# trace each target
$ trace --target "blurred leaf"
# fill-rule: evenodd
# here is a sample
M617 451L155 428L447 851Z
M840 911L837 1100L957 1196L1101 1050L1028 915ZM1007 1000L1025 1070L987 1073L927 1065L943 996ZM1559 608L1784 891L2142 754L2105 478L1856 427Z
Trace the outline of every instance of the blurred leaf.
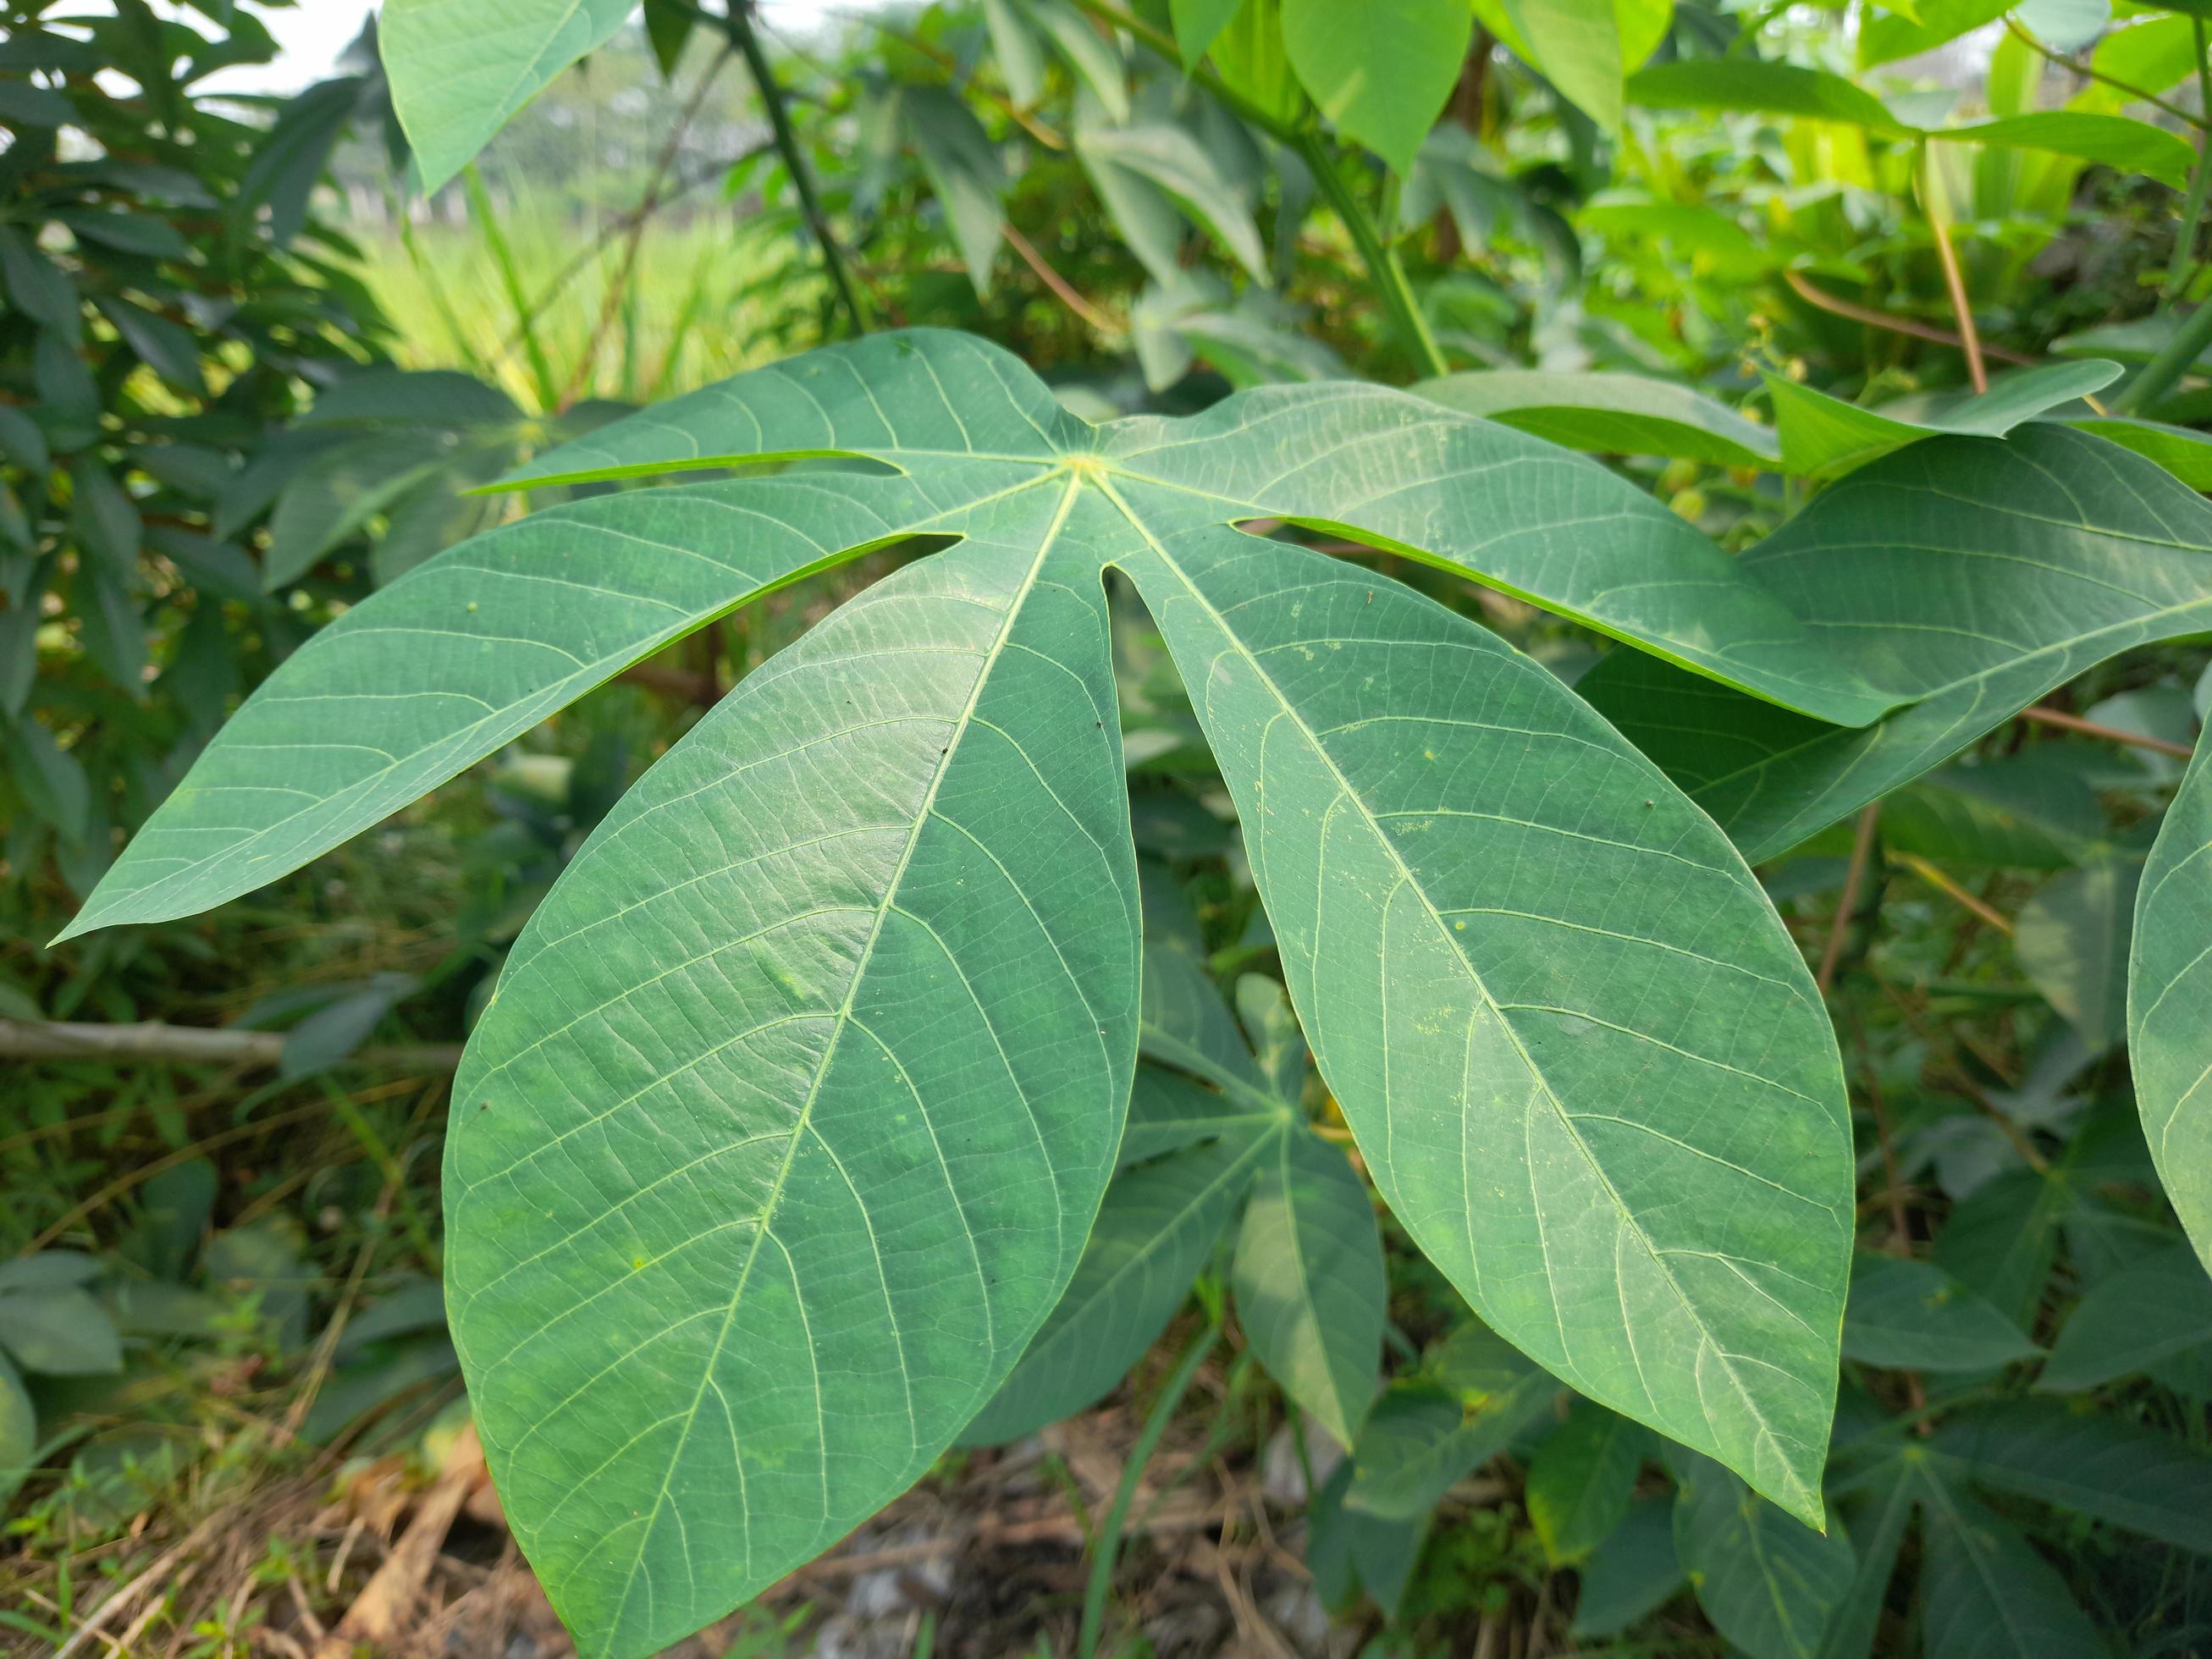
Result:
M2019 911L2015 921L2014 953L2021 969L2094 1052L2100 1052L2122 1038L2125 1026L2129 951L2142 865L2106 860L2055 876Z
M1238 1319L1262 1365L1288 1396L1345 1446L1352 1445L1376 1389L1388 1292L1382 1243L1370 1195L1341 1149L1286 1121L1259 1168L1237 1243L1231 1282Z
M1474 22L1466 0L1373 0L1352 7L1335 0L1281 0L1282 34L1291 63L1314 102L1343 135L1372 150L1401 176L1410 172L1422 141L1443 110L1467 56Z
M1195 69L1239 8L1240 0L1171 0L1170 9L1174 33L1186 72Z
M1524 1498L1528 1516L1548 1558L1555 1565L1573 1563L1601 1546L1628 1517L1636 1480L1649 1440L1648 1430L1588 1400L1576 1398L1565 1421L1546 1435L1529 1460Z
M634 9L635 0L515 0L501 10L497 28L488 28L477 0L387 0L380 18L379 41L393 102L416 155L425 191L434 191L454 177L489 140L562 70L615 34Z
M681 0L643 0L643 18L648 42L665 80L672 78L689 40L696 15L690 6Z
M1386 1520L1422 1518L1455 1483L1501 1451L1556 1399L1561 1384L1486 1327L1471 1321L1459 1328L1431 1355L1420 1375L1395 1381L1376 1400L1352 1449L1354 1480L1345 1500L1349 1507Z
M281 1078L297 1079L325 1070L353 1054L398 1002L419 988L420 981L414 975L385 971L302 1019L285 1037L278 1070Z
M1005 221L1001 197L1006 178L1003 162L977 118L957 95L941 87L902 88L900 106L907 130L945 216L952 238L978 295L989 293L992 269Z
M122 1352L115 1328L105 1310L84 1290L73 1285L0 1291L0 1345L25 1371L57 1376L114 1374L122 1369Z
M2099 359L2009 371L1994 378L1986 394L1954 394L1920 400L1905 410L1866 410L1772 374L1765 380L1774 402L1784 464L1792 473L1819 477L1837 477L1915 442L1944 433L2002 437L2021 423L2102 389L2122 374L2119 365Z
M1929 52L2000 17L2010 8L2007 0L1918 0L1917 15L1869 15L1858 33L1858 64L1864 70Z
M1618 1635L1671 1600L1689 1582L1675 1548L1672 1495L1653 1495L1634 1499L1626 1517L1579 1569L1580 1590L1571 1633L1578 1639L1595 1641Z
M1790 64L1746 59L1698 59L1653 65L1628 76L1626 96L1629 103L1662 108L1688 108L1774 115L1849 123L1886 136L1905 137L1913 130L1891 114L1880 100L1838 75Z
M1991 1369L2038 1354L2039 1348L1997 1308L1929 1263L1863 1252L1855 1256L1842 1343L1844 1357L1866 1364L1936 1371L1973 1371Z
M76 289L70 277L40 251L32 240L11 226L0 225L0 281L15 309L56 333L64 343L74 343L80 335L81 316Z
M5 1504L29 1474L40 1444L37 1413L20 1375L4 1355L0 1355L0 1504Z
M98 1260L74 1250L50 1249L0 1262L0 1291L58 1290L84 1286L98 1278L102 1269Z
M2197 157L2189 145L2172 133L2123 116L2069 110L2032 112L1966 126L1930 131L1930 138L2050 152L2100 163L2124 173L2139 173L2179 189L2185 187Z
M1673 1511L1677 1552L1705 1613L1724 1638L1753 1659L1811 1659L1829 1620L1852 1586L1856 1562L1850 1545L1834 1520L1825 1537L1754 1494L1735 1475L1709 1459L1687 1455Z
M1019 0L983 0L983 14L995 58L1015 103L1025 106L1036 104L1042 94L1044 83L1044 61L1041 46Z
M2185 428L2145 420L2113 416L2072 417L2065 423L2095 434L2154 461L2196 491L2212 491L2212 436Z
M98 309L138 359L170 386L192 397L204 397L208 392L201 364L200 345L189 330L125 299L101 296L95 303Z
M1413 389L1418 394L1462 412L1492 419L1553 442L1593 453L1680 457L1724 466L1771 468L1780 455L1774 434L1719 404L1674 383L1622 374L1558 374L1531 370L1501 370L1456 374L1421 383Z
M1931 1477L1921 1480L1928 1518L1923 1574L1923 1638L1928 1653L1960 1659L2103 1659L2111 1651L2096 1635L2063 1581L2015 1530L1947 1481Z
M2077 1392L2144 1370L2154 1364L2212 1340L2212 1279L2190 1244L2185 1242L2169 1246L2098 1282L2082 1297L2060 1331L2035 1385L2039 1393Z
M1943 1422L1931 1443L1934 1454L1956 1463L1959 1473L1979 1484L2069 1510L2201 1554L2212 1554L2212 1456L2203 1448L2137 1425L2112 1413L2075 1411L2057 1401L2016 1401L1972 1408Z

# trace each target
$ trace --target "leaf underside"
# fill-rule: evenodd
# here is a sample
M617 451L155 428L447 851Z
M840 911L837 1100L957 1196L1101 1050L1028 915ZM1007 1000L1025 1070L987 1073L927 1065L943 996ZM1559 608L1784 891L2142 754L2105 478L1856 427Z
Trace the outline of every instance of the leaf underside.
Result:
M454 1330L508 1510L559 1607L596 1652L645 1653L748 1597L895 1495L994 1398L1061 1299L1114 1170L1139 1039L1139 910L1101 573L1126 573L1159 623L1231 792L1305 1036L1393 1209L1490 1326L1587 1395L1725 1462L1796 1516L1816 1522L1850 1252L1850 1141L1833 1040L1802 962L1743 863L1832 822L2112 650L2205 626L2212 510L2137 456L2058 425L1923 441L1852 473L1761 548L1732 559L1603 467L1495 424L1378 388L1316 385L1243 393L1188 421L1077 422L1015 360L966 337L915 331L810 354L607 427L538 461L512 485L843 456L878 468L761 473L583 501L507 525L427 562L307 644L237 718L113 869L74 930L186 913L264 884L385 816L673 637L854 551L927 535L957 544L874 588L747 680L660 763L578 855L519 944L459 1079L448 1176ZM1240 528L1267 519L1349 535L1519 594L1625 641L1589 685L1651 758L1495 636L1383 578ZM1363 1377L1289 1335L1264 1356L1358 1432ZM1235 1156L1225 1128L1188 1142L1151 1093L1133 1136L1162 1158ZM1321 1190L1277 1157L1277 1194Z

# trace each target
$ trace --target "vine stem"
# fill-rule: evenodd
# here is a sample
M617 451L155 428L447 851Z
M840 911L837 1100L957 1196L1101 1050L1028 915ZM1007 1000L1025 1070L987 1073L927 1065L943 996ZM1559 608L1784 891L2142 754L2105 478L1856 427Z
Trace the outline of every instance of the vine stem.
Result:
M1818 989L1824 996L1831 990L1871 854L1880 810L1880 800L1869 803L1860 814L1844 884L1815 977Z
M2212 343L2212 301L2207 301L2192 312L2154 357L2123 386L2112 403L2116 413L2137 414L2153 404L2174 385Z
M811 169L799 146L779 84L762 48L752 21L752 0L728 0L728 9L721 21L729 38L744 60L769 116L775 146L790 174L810 228L820 249L826 269L856 335L865 335L870 329L869 313L857 289L842 250L820 203Z
M2142 88L2118 80L2093 67L2081 64L2043 43L2013 17L2008 15L2004 20L2008 31L2047 60L2075 74L2110 87L2133 100L2148 104L2199 131L2212 131L2207 120ZM2203 34L2200 23L2198 33L2200 43Z
M1969 304L1963 275L1949 230L1949 204L1930 145L1923 144L1921 160L1923 197L1930 230L1956 322L1971 385L1977 395L1988 392L1988 379L1978 334Z
M1783 273L1784 283L1802 299L1815 307L1868 326L1962 349L1964 341L1960 335L1912 319L1895 317L1833 295L1808 281L1800 270L1788 270ZM2038 358L1992 345L1983 347L1985 356L2023 366L2033 365Z
M2199 131L2197 164L2191 179L2168 276L2161 291L2160 305L2163 310L2182 293L2192 265L2207 202L2208 189L2212 187L2212 131ZM2212 64L2208 64L2208 40L2204 19L2192 15L2195 66L2201 106L2212 114Z
M1183 72L1236 115L1298 153L1353 240L1375 290L1392 314L1402 346L1422 375L1433 378L1449 373L1449 366L1423 316L1401 265L1374 219L1361 204L1337 167L1324 138L1315 127L1286 120L1230 87L1202 64ZM1109 0L1073 0L1082 12L1127 32L1150 52L1182 70L1182 55L1171 36Z

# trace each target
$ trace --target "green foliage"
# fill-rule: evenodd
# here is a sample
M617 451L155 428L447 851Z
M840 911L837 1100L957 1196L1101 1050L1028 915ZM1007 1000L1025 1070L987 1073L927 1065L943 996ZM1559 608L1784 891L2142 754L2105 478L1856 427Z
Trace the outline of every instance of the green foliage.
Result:
M586 1652L653 1651L758 1593L924 1476L946 1447L1009 1443L1108 1396L1200 1301L1099 1529L1079 1645L1096 1650L1138 1476L1227 1329L1224 1422L1260 1391L1314 1487L1304 1547L1325 1606L1371 1602L1409 1633L1571 1572L1577 1638L1656 1631L1763 1656L2092 1652L2197 1618L2166 1552L2203 1553L2212 1285L2204 1271L2203 743L2183 771L2209 599L2200 177L2196 150L2109 80L2049 108L2037 46L2072 46L2055 13L2023 12L1978 88L1952 100L1868 74L1991 20L1971 3L1859 18L1856 64L1796 19L1614 0L1392 4L997 0L932 6L827 64L763 58L749 13L653 3L631 56L674 78L706 40L744 61L773 135L726 182L819 277L772 258L747 361L890 317L915 326L799 355L626 417L583 399L618 324L625 395L678 385L703 276L650 374L640 370L634 241L574 338L538 326L556 290L488 222L471 331L410 234L416 274L471 371L297 368L289 431L225 457L205 533L235 539L238 614L306 635L150 817L62 936L166 923L253 893L492 757L509 822L463 927L479 990L446 1142L447 1340L426 1277L369 1310L368 1367L305 1431L459 1364L511 1528ZM98 263L184 258L165 223L84 228L79 203L37 235L0 226L0 274L34 401L0 401L0 448L52 488L1 498L0 533L76 572L155 565L146 462L117 397L219 402L235 365ZM445 0L392 3L385 55L433 186L628 10L543 6L490 34ZM865 554L891 572L748 672L621 799L618 760L544 773L539 725L699 635L713 702L725 630ZM92 1278L0 1291L0 1477L51 1455L35 1436L60 1374L125 1363L134 1334ZM11 787L73 847L142 815L82 766L101 728L46 701L8 734ZM453 964L280 993L278 1082L323 1073ZM363 84L289 106L250 172L281 246ZM277 1230L234 1229L218 1260L296 1350L310 1296ZM2163 92L2198 69L2197 26L2173 15L2106 33L2097 72ZM117 681L128 608L84 587L65 637ZM18 131L68 119L64 72L0 78Z

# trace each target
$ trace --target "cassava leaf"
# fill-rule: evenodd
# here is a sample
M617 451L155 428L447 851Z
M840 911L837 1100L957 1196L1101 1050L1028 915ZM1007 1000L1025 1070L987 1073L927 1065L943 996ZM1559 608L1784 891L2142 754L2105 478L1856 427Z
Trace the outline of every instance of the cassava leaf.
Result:
M1908 707L1862 730L1823 725L1679 672L1641 653L1615 652L1577 683L1577 689L1721 824L1750 860L1770 858L1936 765L2048 690L2119 651L2212 626L2212 506L2142 458L2060 425L2030 422L2002 441L1943 437L1917 444L1849 476L1739 561L1745 574L1802 619L1835 659Z
M1601 1545L1628 1516L1634 1485L1649 1435L1640 1425L1584 1400L1571 1404L1566 1420L1546 1436L1529 1462L1525 1498L1530 1520L1551 1561L1562 1564L1578 1560Z
M1928 1652L1973 1659L2096 1659L2108 1652L2063 1581L2016 1530L1948 1480L1924 1473L1918 1483L1925 1514L1924 1640Z
M1079 491L1050 481L970 509L961 549L884 581L742 684L623 801L572 862L520 939L458 1074L446 1176L453 1329L510 1522L565 1620L601 1652L647 1654L711 1620L837 1539L918 1476L996 1390L1054 1307L1076 1265L1119 1143L1135 1040L1136 901L1100 586L1072 523Z
M2076 1412L2057 1402L2018 1401L1975 1408L1945 1421L1934 1437L1933 1454L1954 1462L1962 1476L1988 1486L2061 1506L2199 1553L2212 1554L2212 1456L2199 1448L2111 1413Z
M380 19L378 40L394 104L415 153L425 191L434 191L450 180L500 128L568 65L613 35L635 8L635 0L526 0L504 5L491 27L477 0L391 0Z
M1828 1621L1851 1589L1856 1564L1851 1545L1838 1527L1822 1535L1753 1495L1732 1474L1705 1461L1684 1471L1674 1507L1676 1547L1701 1606L1722 1635L1753 1659L1814 1659Z
M2212 1279L2189 1244L2179 1243L2153 1253L2095 1283L2082 1297L2061 1329L2036 1384L2044 1392L2070 1392L2091 1388L2144 1370L2212 1340Z
M2018 370L1996 377L1984 394L1945 394L1880 409L1865 409L1772 374L1765 380L1774 404L1783 464L1788 471L1806 477L1836 477L1939 433L2002 438L2023 422L2102 390L2124 372L2117 362L2091 359Z
M1460 411L1495 420L1568 447L1595 453L1678 457L1733 467L1772 468L1780 457L1774 432L1746 419L1729 408L1675 383L1624 374L1561 374L1529 370L1496 370L1455 375L1421 383L1413 389L1420 395Z
M1591 1397L1741 1466L1795 1511L1816 1517L1847 1252L1848 1136L1827 1030L1802 963L1726 843L1545 672L1486 634L1387 581L1200 522L1179 499L1133 485L1115 492L1151 547L1128 565L1182 671L1246 826L1246 846L1310 1043L1393 1210L1488 1323ZM1655 974L1711 988L1662 1012L1642 992ZM1687 1008L1726 1005L1726 1018L1710 1025ZM1621 1098L1620 1077L1643 1079L1633 1102Z
M1936 1371L1987 1370L2034 1355L2040 1351L2001 1310L1929 1263L1863 1253L1855 1258L1842 1344L1845 1357L1869 1364Z
M1262 1365L1285 1393L1342 1444L1352 1444L1376 1388L1388 1291L1382 1243L1369 1194L1341 1151L1286 1116L1259 1170L1238 1236L1231 1278L1238 1319Z
M2203 1262L2212 1269L2212 726L2207 726L2159 832L2138 885L2128 969L2126 1014L2130 1054L2144 1132L2159 1176Z
M1401 176L1409 172L1422 140L1441 112L1461 71L1472 34L1473 17L1467 0L1370 0L1360 6L1346 6L1334 0L1281 0L1281 31L1291 65L1317 106L1345 135L1376 152Z
M1850 1240L1850 1146L1834 1042L1799 953L1719 832L1557 679L1472 623L1393 582L1232 527L1267 517L1352 533L1509 589L1820 715L1868 720L1890 706L1722 552L1603 467L1501 427L1378 388L1315 386L1242 393L1191 421L1078 422L1013 358L959 336L913 331L819 351L614 423L543 458L508 482L578 481L824 457L876 463L603 495L506 526L423 564L295 652L213 745L119 863L77 926L177 915L263 884L411 799L650 650L808 569L909 535L957 540L852 602L742 683L611 812L568 866L514 947L456 1079L446 1181L453 1333L510 1523L563 1614L593 1652L642 1655L753 1595L894 1496L977 1416L1062 1299L1121 1149L1139 1032L1138 898L1100 576L1123 569L1151 605L1229 781L1307 1038L1396 1212L1497 1330L1599 1401L1727 1460L1797 1514L1817 1517ZM1516 1404L1458 1423L1398 1495L1507 1436L1558 1384L1517 1355L1444 1394ZM1215 1091L1282 1096L1219 1012L1215 1028L1148 1018L1145 1044ZM1169 1159L1236 1156L1219 1123Z

